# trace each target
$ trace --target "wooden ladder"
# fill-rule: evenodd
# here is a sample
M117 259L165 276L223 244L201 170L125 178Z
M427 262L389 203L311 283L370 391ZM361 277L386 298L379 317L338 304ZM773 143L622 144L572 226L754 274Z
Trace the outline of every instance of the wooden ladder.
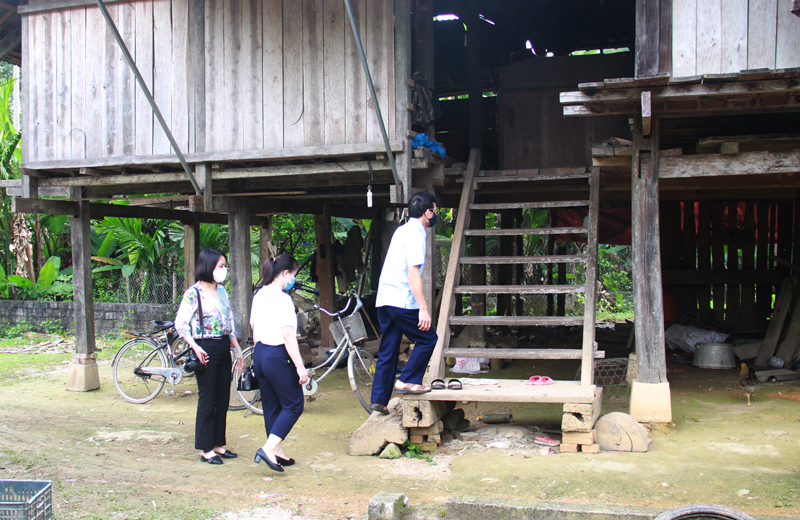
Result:
M481 151L472 149L463 180L464 184L461 196L437 325L438 341L431 359L430 379L444 377L444 359L448 357L471 357L513 359L580 359L582 363L580 385L585 386L594 385L594 359L604 357L604 352L598 351L595 341L597 258L597 231L599 196L599 170L594 168L584 174L493 177L477 177ZM499 325L542 326L583 325L582 349L568 349L450 348L450 325L495 326ZM455 294L549 294L585 294L584 315L575 317L558 316L455 316ZM460 285L461 266L467 264L477 265L500 264L513 264L581 263L585 265L586 285ZM587 255L507 256L464 256L467 236L511 236L548 234L583 234L588 236ZM474 204L475 191L482 183L497 182L534 182L542 180L554 180L567 177L572 179L586 178L589 184L589 200L484 204ZM563 227L500 229L469 229L472 211L491 212L512 209L544 209L589 207L588 227Z

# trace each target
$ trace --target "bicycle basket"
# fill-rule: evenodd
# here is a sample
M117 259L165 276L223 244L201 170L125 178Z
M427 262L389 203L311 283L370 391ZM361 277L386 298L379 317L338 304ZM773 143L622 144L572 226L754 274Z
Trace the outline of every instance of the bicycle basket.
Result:
M353 343L357 344L366 340L368 336L367 337L366 329L360 314L354 314L338 320L334 320L329 327L332 334L337 345L341 342L345 334L343 329L346 324L350 329L350 333Z

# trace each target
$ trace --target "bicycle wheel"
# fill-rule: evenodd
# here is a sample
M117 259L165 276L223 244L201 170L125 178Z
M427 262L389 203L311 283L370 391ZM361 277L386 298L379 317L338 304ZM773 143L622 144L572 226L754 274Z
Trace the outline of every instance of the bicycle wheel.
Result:
M180 337L173 340L170 346L173 357L178 355L188 348L188 344ZM196 373L192 372L186 372L183 367L186 361L185 355L184 357L174 361L177 368L181 370L182 377L194 377Z
M700 520L704 519L717 520L756 520L753 517L745 513L729 507L709 504L691 504L671 509L664 512L657 516L655 520Z
M348 375L351 387L365 411L369 414L373 413L369 408L376 365L376 361L370 353L364 349L356 347L350 350L348 358Z
M141 338L137 338L128 342L120 349L113 362L113 378L115 386L122 397L131 403L140 404L145 403L155 398L162 389L166 381L164 376L144 374L137 374L137 369L144 367L157 368L168 368L165 352L153 341Z
M241 391L236 387L236 383L239 379L242 371L234 370L232 385L232 388L240 401L248 410L259 415L263 415L263 411L261 401L260 390L248 391ZM253 364L253 355L254 347L251 347L243 351L243 356L244 360L243 369L251 367Z

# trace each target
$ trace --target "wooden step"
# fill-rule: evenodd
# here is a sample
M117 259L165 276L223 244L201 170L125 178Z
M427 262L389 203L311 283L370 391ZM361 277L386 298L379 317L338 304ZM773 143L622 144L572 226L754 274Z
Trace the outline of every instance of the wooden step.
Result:
M520 209L534 209L557 208L589 207L589 200L578 200L576 201L563 201L541 202L519 202L507 203L485 204L470 204L468 209L475 210L492 211L497 210Z
M458 259L461 264L541 264L556 263L575 263L586 262L589 258L585 255L551 255L549 256L496 256L464 257Z
M533 349L511 348L456 348L444 350L443 357L470 358L509 359L572 359L577 360L582 359L582 349ZM601 359L605 357L605 351L595 351L593 356L597 359Z
M585 293L585 285L479 285L469 285L455 288L454 292L458 294L518 294L522 295L543 294L572 294Z
M578 326L583 325L585 319L581 316L575 317L551 316L451 316L449 319L449 324L454 325L473 325L492 326L505 325L528 326Z
M545 235L568 234L587 234L589 229L581 227L557 227L553 228L528 228L506 229L479 229L465 230L464 235L467 236L508 236L531 235Z
M487 384L469 384L474 381L478 383L482 381L479 377L462 377L463 389L459 390L436 390L423 394L406 394L403 400L429 401L501 402L566 403L591 404L597 398L598 388L594 385L588 385L582 386L579 381L557 381L552 385L527 385L524 380L489 379L485 380Z

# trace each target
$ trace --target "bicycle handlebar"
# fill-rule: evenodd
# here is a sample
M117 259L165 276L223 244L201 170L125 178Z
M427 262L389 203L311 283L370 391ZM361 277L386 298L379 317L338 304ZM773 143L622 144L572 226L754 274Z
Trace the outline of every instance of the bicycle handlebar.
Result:
M334 317L340 316L348 310L354 298L356 301L356 305L353 314L357 313L363 306L363 304L357 293L354 291L352 289L348 295L348 302L346 306L342 309L335 312L331 312L325 309L318 305L314 305L313 309L317 309L323 312L329 316Z

